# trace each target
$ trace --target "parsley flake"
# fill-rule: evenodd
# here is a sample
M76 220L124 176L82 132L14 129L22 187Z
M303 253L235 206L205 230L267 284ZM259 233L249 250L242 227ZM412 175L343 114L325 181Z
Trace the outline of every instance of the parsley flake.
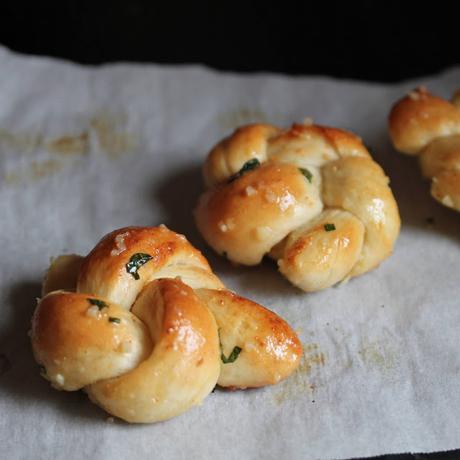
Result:
M257 158L253 158L253 159L247 161L238 172L229 177L229 182L231 182L239 178L248 172L255 169L260 166L260 162Z
M104 301L97 299L91 298L87 298L88 302L92 305L97 306L98 310L100 311L104 308L108 308L108 306Z
M312 183L313 175L308 169L304 168L299 168L299 170L305 177L308 181L310 183Z
M152 259L151 255L144 253L137 253L132 255L129 261L125 266L128 273L132 275L135 280L139 280L140 278L138 271L145 263Z
M220 337L220 328L218 331L219 339L219 343L221 351L221 359L224 364L233 363L238 357L242 350L242 348L238 346L235 346L232 351L228 357L225 356L223 352L222 345Z
M235 346L229 356L227 357L226 358L222 351L221 355L221 359L224 364L231 363L233 363L237 359L239 355L242 350L242 348L238 346Z
M336 228L334 224L332 223L326 223L325 225L324 223L324 228L326 232L332 231L336 230Z
M119 324L121 323L121 319L116 317L109 317L108 320L109 322Z

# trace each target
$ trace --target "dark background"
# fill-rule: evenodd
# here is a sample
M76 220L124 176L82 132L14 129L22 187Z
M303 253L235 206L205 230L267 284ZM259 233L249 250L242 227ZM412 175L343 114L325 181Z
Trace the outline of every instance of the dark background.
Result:
M232 2L181 2L146 0L81 1L41 2L13 1L8 0L0 2L0 43L14 50L26 53L53 56L87 64L97 64L118 61L169 63L201 63L217 69L245 72L266 71L290 74L321 74L339 77L388 82L434 73L460 62L460 45L459 22L451 3L431 2L425 7L422 3L365 1L345 2L293 2L279 1L274 4L247 1L243 5ZM386 460L412 460L416 459L451 460L460 458L460 450L449 453L389 456L379 457Z
M181 2L148 0L76 1L63 0L56 2L17 0L3 0L0 4L0 43L20 52L51 55L89 64L117 61L127 61L169 63L202 63L218 69L240 71L270 71L295 74L321 74L378 81L393 81L434 72L460 62L458 18L453 8L454 2L433 1L429 2L354 1L332 2L292 2L279 0L275 3L247 1L243 3L215 1L207 5L196 1Z

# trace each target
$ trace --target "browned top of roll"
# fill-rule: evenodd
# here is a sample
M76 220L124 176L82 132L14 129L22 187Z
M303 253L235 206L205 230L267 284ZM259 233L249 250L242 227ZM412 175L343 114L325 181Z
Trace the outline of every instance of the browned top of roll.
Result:
M233 134L219 142L210 152L203 167L205 182L208 188L201 197L194 214L199 231L216 252L237 263L256 265L267 254L277 259L281 271L296 285L307 291L326 287L348 276L356 276L373 268L390 255L399 232L400 222L397 206L382 168L375 163L359 137L345 130L310 124L294 124L291 128L283 130L274 126L253 124L238 128ZM315 237L315 244L307 235L312 222L324 229L328 225L337 230L326 238ZM320 217L333 216L347 229L347 235L340 229ZM296 258L292 257L292 245L299 246L290 235L303 239L302 251L296 250ZM315 268L313 260L324 261ZM317 269L322 270L320 276L314 273ZM330 210L341 211L331 215ZM351 245L346 242L353 238Z
M435 138L445 136L456 134L460 134L460 111L455 105L444 99L433 95L427 91L423 86L414 90L394 104L389 116L389 125L390 135L397 150L407 154L416 155Z

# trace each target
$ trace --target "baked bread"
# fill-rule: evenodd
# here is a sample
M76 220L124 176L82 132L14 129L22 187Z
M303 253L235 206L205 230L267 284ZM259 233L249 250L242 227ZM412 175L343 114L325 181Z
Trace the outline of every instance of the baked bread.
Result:
M276 383L285 378L298 367L301 351L300 342L291 328L274 313L255 303L240 297L227 290L210 268L204 257L181 235L161 226L152 228L130 227L115 231L105 236L85 258L75 255L62 256L53 261L43 285L43 296L33 314L31 336L34 355L42 370L42 374L55 388L70 391L83 388L92 400L111 414L130 422L149 423L171 418L198 404L218 385L233 388L257 387Z
M388 179L379 165L373 161L369 153L357 136L347 131L305 123L295 124L289 129L283 130L271 125L255 124L241 127L214 147L209 154L204 165L204 179L208 189L200 198L195 214L197 226L204 238L214 250L234 262L246 265L257 265L266 254L277 260L280 271L294 284L305 291L314 291L328 287L347 278L357 276L374 268L391 253L400 229L400 219L396 203L388 184Z
M395 148L401 152L410 155L418 156L423 176L431 180L431 195L443 205L460 212L460 94L456 93L450 102L429 93L425 87L418 87L400 100L393 106L389 118L389 133Z

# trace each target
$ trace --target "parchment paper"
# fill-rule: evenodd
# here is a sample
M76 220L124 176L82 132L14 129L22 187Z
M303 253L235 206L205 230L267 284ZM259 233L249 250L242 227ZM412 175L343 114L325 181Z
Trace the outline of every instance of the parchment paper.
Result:
M20 56L0 47L0 217L1 221L0 328L0 449L2 458L66 459L189 458L269 459L344 458L390 453L438 451L460 447L459 268L460 216L430 199L427 183L422 180L415 160L396 154L388 142L386 119L391 103L416 84L427 84L434 92L447 97L460 83L460 68L395 86L320 78L295 78L263 74L242 76L211 71L198 66L114 65L90 68L43 58ZM215 391L201 406L168 422L144 426L106 422L107 414L89 402L83 393L56 392L40 376L31 354L27 333L41 278L51 257L63 253L87 253L106 232L127 225L157 225L163 223L184 234L201 249L228 287L277 311L299 331L305 355L299 372L278 386L242 392ZM211 253L194 229L191 212L201 188L200 166L210 146L238 125L252 121L267 121L286 126L309 115L317 122L350 129L360 134L390 177L404 224L394 255L375 270L338 287L307 295L297 290L279 275L273 262L254 268L236 268Z

